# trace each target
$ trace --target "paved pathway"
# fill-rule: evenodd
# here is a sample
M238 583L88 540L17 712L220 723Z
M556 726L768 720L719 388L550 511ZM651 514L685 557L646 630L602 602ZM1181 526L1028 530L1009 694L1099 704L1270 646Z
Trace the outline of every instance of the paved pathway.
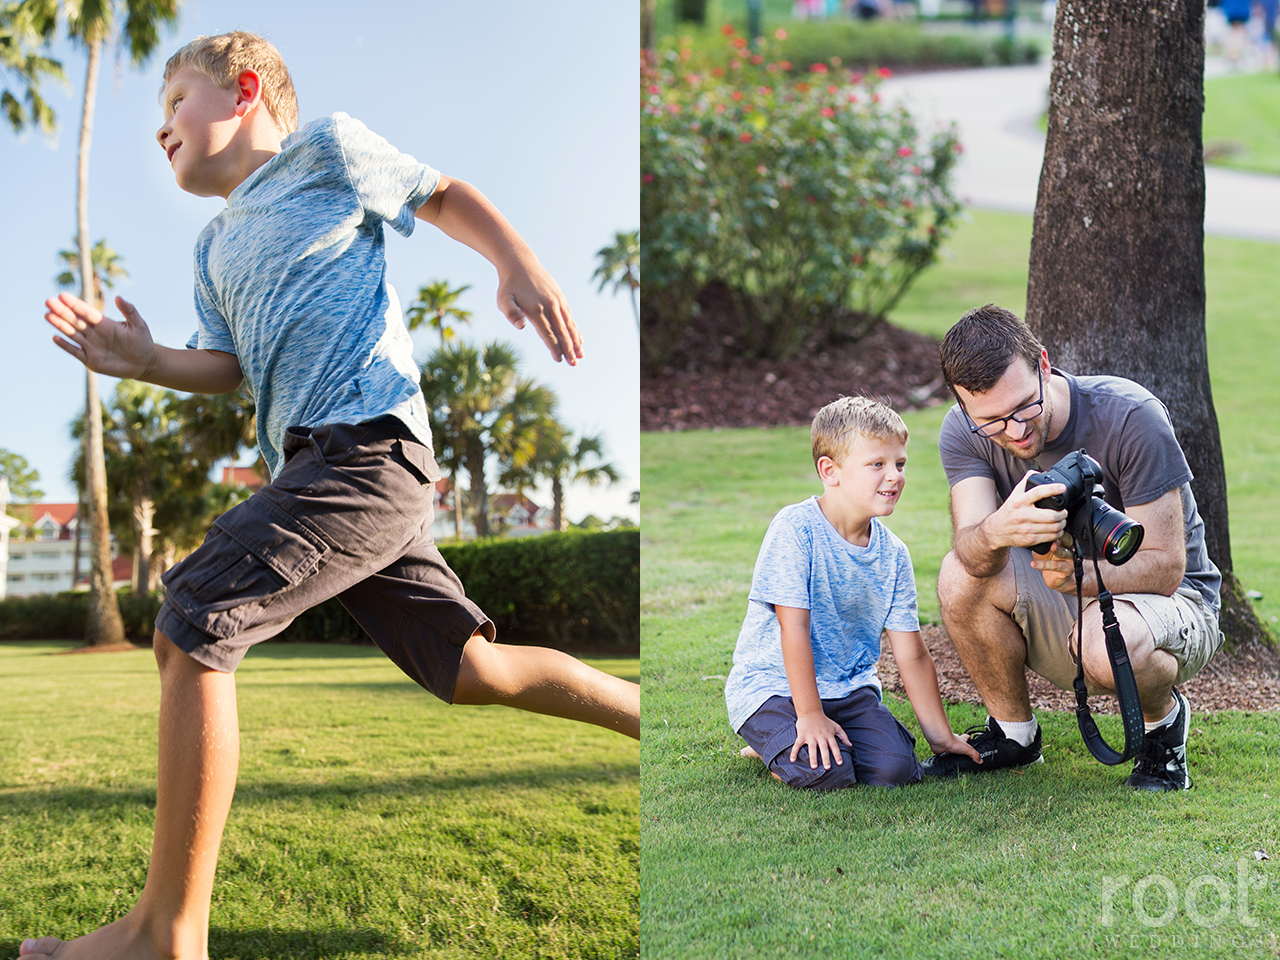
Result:
M881 85L882 95L902 99L923 122L956 121L965 151L957 170L957 193L974 207L1033 213L1045 140L1036 123L1046 108L1050 68L1048 63L1030 66L939 72L892 77ZM1280 178L1217 168L1206 168L1206 233L1280 242ZM1213 73L1218 66L1211 60L1207 71Z

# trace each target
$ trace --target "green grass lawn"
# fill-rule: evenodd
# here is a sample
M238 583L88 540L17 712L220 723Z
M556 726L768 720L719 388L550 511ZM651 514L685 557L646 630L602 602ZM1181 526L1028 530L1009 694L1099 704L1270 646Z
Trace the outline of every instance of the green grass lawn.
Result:
M647 957L848 956L975 957L1151 956L1280 957L1279 828L1273 812L1280 797L1280 768L1271 748L1280 732L1280 714L1193 714L1190 756L1197 789L1179 796L1138 796L1120 785L1128 770L1103 767L1088 756L1070 714L1041 713L1046 763L1029 770L889 791L861 789L827 796L790 790L770 780L760 764L741 760L725 715L723 691L759 541L777 507L820 491L809 460L807 431L798 428L643 435L644 513L643 538L642 938ZM1280 364L1280 338L1271 319L1280 296L1275 244L1207 239L1209 355L1227 468L1235 567L1244 584L1265 593L1260 610L1270 620L1280 598L1280 565L1267 548L1280 536L1280 516L1264 480L1280 469L1280 442L1270 414L1280 406L1273 370ZM905 326L939 335L968 307L991 299L1023 312L1030 217L979 212L952 240L953 257L924 276L893 318ZM936 620L935 573L949 541L946 485L935 446L941 408L907 414L912 437L906 494L888 523L913 549L923 618ZM956 729L982 721L982 710L954 705L947 708ZM918 734L908 703L890 695L894 712ZM1107 717L1103 735L1119 741L1118 721Z
M1205 111L1203 125L1203 141L1211 159L1217 165L1269 174L1280 174L1280 73L1267 72L1214 78L1204 81Z
M259 646L237 671L242 738L240 778L220 858L213 905L210 953L213 958L247 958L526 957L607 958L638 956L639 751L636 742L597 728L500 708L447 707L414 685L374 648L300 644ZM145 879L154 811L158 682L151 652L52 656L70 644L0 643L0 671L7 689L0 719L0 957L16 956L22 938L45 934L80 936L131 906ZM607 659L592 664L632 680L639 679L636 659Z

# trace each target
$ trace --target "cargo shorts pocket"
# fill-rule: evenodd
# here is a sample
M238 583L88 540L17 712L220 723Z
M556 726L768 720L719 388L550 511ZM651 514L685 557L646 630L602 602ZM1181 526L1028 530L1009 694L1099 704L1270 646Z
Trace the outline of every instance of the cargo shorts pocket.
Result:
M254 509L235 508L216 520L201 547L187 559L167 586L168 597L200 630L217 639L227 639L264 619L264 612L278 596L315 574L330 553L330 547L320 537L266 499L258 496L242 506L253 504Z

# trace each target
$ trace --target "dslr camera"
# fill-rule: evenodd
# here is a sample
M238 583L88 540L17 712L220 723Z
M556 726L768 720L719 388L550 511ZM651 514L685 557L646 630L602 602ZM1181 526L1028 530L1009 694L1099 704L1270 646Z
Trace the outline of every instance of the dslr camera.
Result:
M1137 551L1143 539L1144 531L1141 525L1110 505L1103 497L1101 465L1082 449L1070 453L1049 470L1031 474L1026 484L1027 488L1058 483L1066 485L1064 494L1048 496L1037 501L1035 506L1046 509L1068 511L1066 531L1072 536L1078 554L1083 557L1102 557L1115 566L1127 562ZM1031 548L1038 553L1049 553L1055 540Z

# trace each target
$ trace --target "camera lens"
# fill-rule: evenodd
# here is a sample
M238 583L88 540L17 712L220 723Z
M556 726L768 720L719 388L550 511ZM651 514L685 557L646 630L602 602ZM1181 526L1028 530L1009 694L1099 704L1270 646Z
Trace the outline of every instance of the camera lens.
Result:
M1106 560L1115 565L1120 565L1128 561L1137 551L1143 539L1144 531L1140 524L1115 511L1108 511L1113 514L1112 520L1118 518L1122 521L1103 537L1098 538L1102 543L1102 554ZM1101 529L1095 528L1095 536L1105 532L1105 528Z

